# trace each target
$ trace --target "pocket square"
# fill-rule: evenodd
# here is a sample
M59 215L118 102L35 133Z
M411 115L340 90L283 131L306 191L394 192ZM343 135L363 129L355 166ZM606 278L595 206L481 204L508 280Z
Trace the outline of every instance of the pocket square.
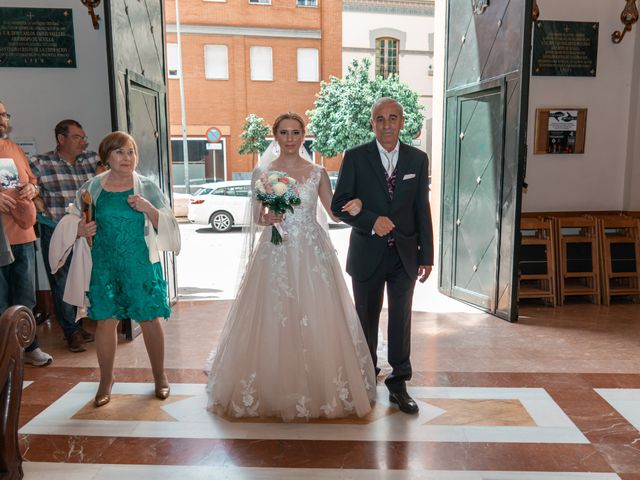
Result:
M403 180L406 180L414 178L416 175L412 173L413 174L406 174L403 176Z

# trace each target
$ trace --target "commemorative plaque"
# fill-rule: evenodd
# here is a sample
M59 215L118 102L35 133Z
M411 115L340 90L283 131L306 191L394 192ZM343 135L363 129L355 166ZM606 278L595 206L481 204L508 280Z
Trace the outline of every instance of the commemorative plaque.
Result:
M592 77L596 76L599 23L595 22L535 21L532 63L532 76L583 76Z
M0 7L0 67L75 68L76 63L72 9L59 8L20 8Z

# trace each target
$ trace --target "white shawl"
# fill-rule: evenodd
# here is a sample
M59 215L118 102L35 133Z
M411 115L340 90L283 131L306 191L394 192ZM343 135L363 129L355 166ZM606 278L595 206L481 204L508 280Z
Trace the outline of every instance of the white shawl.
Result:
M72 250L73 254L70 264L63 297L63 301L71 305L82 307L89 306L85 295L89 288L92 268L91 250L85 237L77 237L77 228L81 218L80 213L72 203L67 209L67 213L57 225L52 235L48 255L48 259L51 270L54 275L65 263Z

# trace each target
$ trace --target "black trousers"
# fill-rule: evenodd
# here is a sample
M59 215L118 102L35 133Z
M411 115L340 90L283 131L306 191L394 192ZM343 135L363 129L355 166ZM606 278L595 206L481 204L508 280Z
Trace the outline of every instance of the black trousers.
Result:
M388 307L388 361L394 371L385 379L385 383L391 392L397 392L405 389L405 382L411 379L412 372L410 360L411 311L415 280L408 275L394 246L387 251L378 269L371 278L365 281L352 280L354 297L356 308L368 345L373 362L377 366L377 353L379 319L383 303L385 285L387 289Z

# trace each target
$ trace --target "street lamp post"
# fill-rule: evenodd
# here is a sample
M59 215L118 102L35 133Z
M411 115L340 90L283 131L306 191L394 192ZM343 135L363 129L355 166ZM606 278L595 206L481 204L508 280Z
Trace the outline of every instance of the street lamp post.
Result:
M183 154L185 193L189 194L191 193L190 186L188 152L187 138L186 115L184 96L184 82L183 78L184 74L183 68L181 42L179 8L179 0L175 0L176 16L176 30L178 50L179 73L180 71L179 80L180 103L181 109L182 146Z

